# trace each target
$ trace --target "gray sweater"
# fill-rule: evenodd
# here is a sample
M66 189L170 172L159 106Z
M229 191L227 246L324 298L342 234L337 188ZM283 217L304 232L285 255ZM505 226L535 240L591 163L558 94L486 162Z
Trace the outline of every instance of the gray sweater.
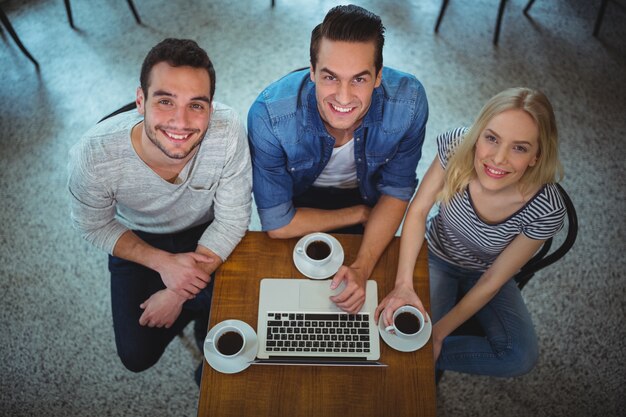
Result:
M231 108L214 102L214 109L208 130L196 154L185 166L175 184L170 183L160 177L139 158L131 143L131 128L143 120L136 110L115 116L96 125L70 150L68 189L71 195L71 218L74 226L87 241L110 254L123 233L130 229L159 234L178 232L206 222L212 222L197 243L213 251L225 261L247 230L251 213L251 166L246 134L241 120Z

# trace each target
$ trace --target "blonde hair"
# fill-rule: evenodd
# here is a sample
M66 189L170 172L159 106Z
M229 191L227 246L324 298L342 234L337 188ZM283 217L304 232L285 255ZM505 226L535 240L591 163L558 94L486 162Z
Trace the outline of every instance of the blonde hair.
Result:
M563 175L563 170L558 157L558 139L556 123L553 109L548 99L542 92L526 88L511 88L501 92L489 100L484 106L473 124L466 133L452 156L447 163L444 187L438 197L440 201L449 202L456 193L464 190L475 176L474 162L475 144L491 119L504 111L515 109L523 110L532 117L538 128L539 135L538 139L539 147L537 158L537 163L533 166L529 166L520 180L520 190L524 191L530 187L555 182L561 179Z

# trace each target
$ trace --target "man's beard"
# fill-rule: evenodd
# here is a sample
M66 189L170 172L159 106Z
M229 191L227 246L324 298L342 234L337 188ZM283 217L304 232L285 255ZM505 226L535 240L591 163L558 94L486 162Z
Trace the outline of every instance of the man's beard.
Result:
M144 123L146 135L152 143L168 157L174 159L184 159L196 148L200 145L206 133L206 129L200 136L200 139L187 151L181 150L177 150L177 152L173 152L167 149L165 145L158 140L156 130L166 130L160 125L155 126L155 129L151 129L148 125ZM188 133L194 133L201 131L198 129L186 129L185 132Z

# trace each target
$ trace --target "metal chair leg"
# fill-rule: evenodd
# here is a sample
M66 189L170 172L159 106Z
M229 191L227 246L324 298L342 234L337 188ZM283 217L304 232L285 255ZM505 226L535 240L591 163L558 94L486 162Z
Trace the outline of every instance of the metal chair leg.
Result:
M132 0L127 0L129 6L138 24L141 24L141 21L136 9Z
M500 3L499 7L497 20L496 25L493 42L494 45L497 45L498 41L501 23L502 18L504 10L506 4L506 0L501 0Z
M0 7L0 20L4 25L11 36L21 51L33 62L35 66L37 71L39 71L39 64L29 52L22 43L19 38L8 18L2 9Z
M528 15L528 13L533 4L535 0L529 0L529 1L523 10L523 12L527 17Z
M608 2L608 0L602 0L598 14L596 20L593 32L593 36L597 38L603 18Z
M70 22L70 26L72 29L76 29L76 26L74 26L74 19L72 16L72 7L70 4L70 0L63 0L65 3L65 10L67 13L67 20L71 21Z
M449 0L443 0L442 3L442 4L438 17L435 27L434 32L437 33L444 14L448 4Z

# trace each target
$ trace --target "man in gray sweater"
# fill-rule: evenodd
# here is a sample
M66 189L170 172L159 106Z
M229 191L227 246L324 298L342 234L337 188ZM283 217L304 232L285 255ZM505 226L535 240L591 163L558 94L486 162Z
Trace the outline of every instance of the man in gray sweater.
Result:
M212 288L211 275L230 254L247 230L251 212L251 167L245 129L240 119L232 109L213 101L215 86L215 71L207 53L191 40L166 39L154 47L144 60L136 100L137 109L111 117L95 126L70 151L68 188L71 195L71 220L86 241L109 253L109 269L111 273L112 313L117 350L123 364L133 372L143 371L157 362L172 339L192 320L196 320L197 339L200 343L206 333Z

